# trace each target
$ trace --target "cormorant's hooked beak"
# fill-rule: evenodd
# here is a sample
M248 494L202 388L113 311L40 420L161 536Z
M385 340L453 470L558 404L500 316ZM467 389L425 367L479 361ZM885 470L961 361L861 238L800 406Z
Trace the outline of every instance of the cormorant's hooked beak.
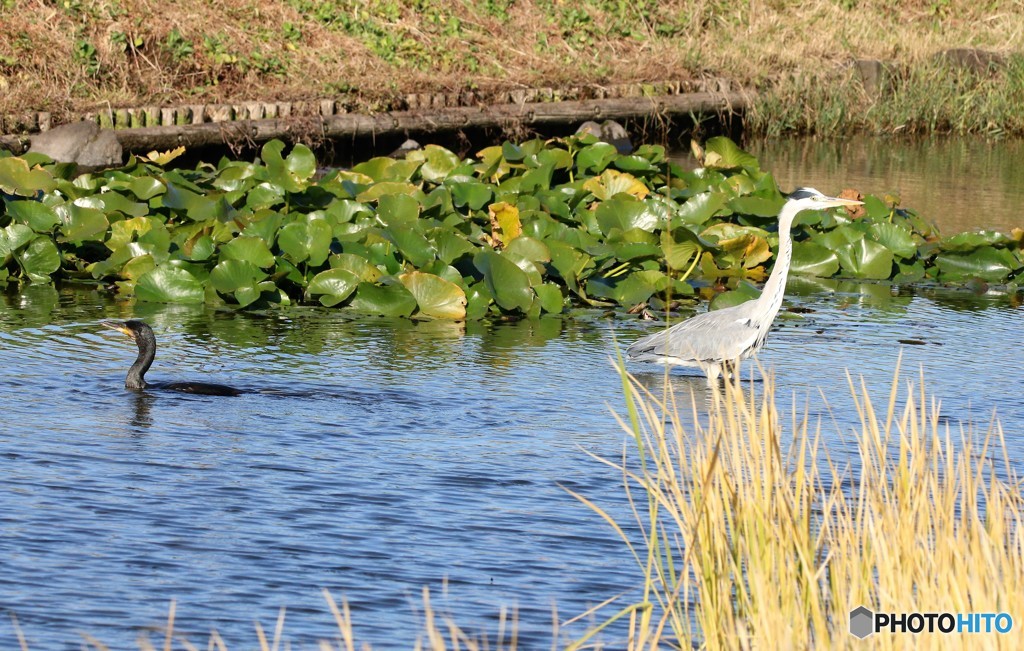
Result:
M100 323L105 327L121 332L134 340L135 338L135 333L127 327L124 323L112 321L104 321Z

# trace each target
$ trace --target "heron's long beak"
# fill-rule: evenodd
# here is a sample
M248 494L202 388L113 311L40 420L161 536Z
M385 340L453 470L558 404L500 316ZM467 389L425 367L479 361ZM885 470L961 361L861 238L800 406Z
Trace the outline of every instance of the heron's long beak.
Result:
M834 197L830 197L823 200L825 207L854 206L859 205L863 205L863 201Z
M105 327L118 331L124 334L133 339L135 334L121 323L112 321L104 321L100 323Z

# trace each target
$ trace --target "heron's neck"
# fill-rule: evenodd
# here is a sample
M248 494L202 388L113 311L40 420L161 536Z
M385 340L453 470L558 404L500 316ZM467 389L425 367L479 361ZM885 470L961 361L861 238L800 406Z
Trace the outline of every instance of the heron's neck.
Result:
M782 303L792 256L792 243L790 231L792 219L780 219L779 228L779 247L773 269L766 283L758 300L761 304L761 312L768 315L767 322L771 323L778 312Z
M149 341L143 338L139 338L137 342L139 349L138 357L128 372L125 385L128 390L143 390L146 386L144 376L152 364L155 357L155 341Z

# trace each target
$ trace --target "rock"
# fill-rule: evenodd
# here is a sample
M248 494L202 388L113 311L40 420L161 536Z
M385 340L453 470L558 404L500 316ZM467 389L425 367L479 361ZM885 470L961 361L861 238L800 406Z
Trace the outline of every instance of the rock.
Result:
M122 148L115 134L109 130L102 129L94 122L82 121L57 127L43 133L31 136L31 145L29 151L42 153L60 162L75 162L82 168L93 169L121 166L123 160Z
M412 151L422 149L422 146L416 141L411 139L407 139L397 148L387 155L392 158L404 158L405 155Z
M946 50L936 55L945 59L950 66L970 69L979 74L988 74L1005 65L1006 61L1004 57L996 53L984 50L971 48L954 48Z
M602 141L613 145L622 154L629 154L634 150L628 133L622 125L612 120L607 120L599 124L594 121L588 121L583 123L576 131L577 134L589 134L593 135Z
M893 76L892 64L872 59L854 60L853 65L859 74L866 93L874 99L879 99L886 95L892 88Z

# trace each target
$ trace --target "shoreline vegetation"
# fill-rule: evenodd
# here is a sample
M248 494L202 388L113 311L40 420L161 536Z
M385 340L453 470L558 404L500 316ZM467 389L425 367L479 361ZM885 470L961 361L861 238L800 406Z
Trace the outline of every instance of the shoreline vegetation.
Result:
M647 0L625 3L614 0L494 0L444 3L427 0L353 0L222 3L106 0L102 2L7 0L0 2L0 21L9 37L0 41L0 112L5 132L16 133L29 112L49 111L55 125L116 108L264 102L332 102L353 114L408 109L408 96L446 94L486 103L490 98L544 89L595 97L612 86L673 84L692 85L718 79L756 93L757 100L743 115L745 132L756 137L796 133L838 136L858 132L885 134L955 133L1006 136L1024 134L1024 52L1013 50L1024 30L1024 15L1015 1L920 0L895 4L882 0L805 0L785 2Z
M578 649L600 644L602 631L613 635L612 647L637 651L660 648L745 649L754 648L904 648L909 642L922 649L1018 648L1019 632L898 634L882 630L861 641L850 634L849 613L860 606L884 613L1010 613L1015 629L1024 608L1024 507L1018 475L1010 464L998 420L977 431L972 423L951 426L925 388L924 378L908 382L896 369L890 395L877 407L862 382L848 380L861 425L841 435L840 449L830 449L830 436L794 401L791 413L782 413L770 373L760 383L729 382L707 395L653 394L620 367L626 410L616 415L630 443L622 460L599 459L624 483L642 539L628 540L621 523L584 495L572 494L614 529L634 554L643 599L627 605L614 598L586 616L600 622L572 641L554 629L552 648ZM516 650L515 616L503 616L496 630L474 635L459 627L460 613L439 613L431 608L429 592L423 589L422 628L413 648L440 651L451 648ZM320 650L353 651L364 647L355 630L361 623L325 589L326 606L338 627L337 638L319 642ZM201 648L174 630L175 607L172 602L165 630L139 639L139 649ZM254 625L259 650L272 651L288 644L284 609L272 630ZM32 634L13 622L22 651L30 651ZM214 631L207 641L208 648L229 651L232 647ZM100 651L108 647L88 636L85 646Z

